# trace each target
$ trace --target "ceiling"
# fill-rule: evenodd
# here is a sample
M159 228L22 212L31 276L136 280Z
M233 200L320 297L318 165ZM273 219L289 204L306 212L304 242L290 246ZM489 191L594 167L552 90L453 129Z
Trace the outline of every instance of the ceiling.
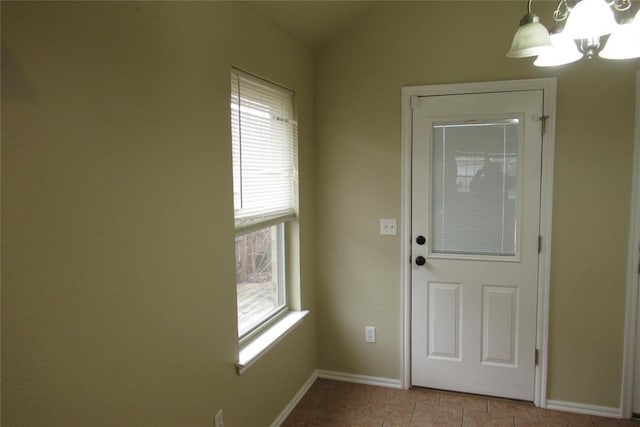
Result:
M257 13L268 20L294 38L300 41L312 49L316 49L342 34L352 25L372 12L378 7L391 2L401 2L401 0L252 0L254 1L242 1ZM436 0L438 1L455 2L459 0ZM435 1L433 0L409 0L413 1ZM522 2L526 6L526 0L516 0ZM515 0L497 0L501 1L517 1ZM470 1L485 1L483 0L466 0Z
M245 3L258 14L264 17L296 39L313 49L317 48L328 42L342 33L353 23L370 12L377 2L365 1L327 1L317 0L315 1L249 1Z

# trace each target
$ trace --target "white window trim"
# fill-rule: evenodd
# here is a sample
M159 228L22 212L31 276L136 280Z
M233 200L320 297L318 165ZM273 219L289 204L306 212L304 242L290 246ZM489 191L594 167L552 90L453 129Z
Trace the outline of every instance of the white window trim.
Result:
M288 311L283 317L266 329L261 332L256 338L250 341L244 346L240 348L238 361L236 364L236 371L238 376L251 366L287 335L296 328L309 313L306 309L305 311Z
M274 324L287 314L290 310L286 303L285 304L272 312L263 321L259 323L242 336L239 336L239 340L240 348L242 348L255 339Z

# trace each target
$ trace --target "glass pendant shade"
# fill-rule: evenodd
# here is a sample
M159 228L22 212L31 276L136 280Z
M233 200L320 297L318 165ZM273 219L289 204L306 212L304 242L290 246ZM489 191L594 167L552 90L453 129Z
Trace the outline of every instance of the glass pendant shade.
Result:
M573 8L568 16L566 25L563 32L569 37L573 39L589 39L599 37L613 32L617 29L618 25L615 20L614 14L611 8L605 0L580 0Z
M619 26L617 30L611 34L604 48L599 54L600 57L607 59L628 59L640 57L640 11L633 21Z
M510 58L521 58L535 56L539 55L552 46L551 40L548 31L539 21L539 19L535 14L529 13L521 21L521 23L513 39L511 47L506 56Z
M534 61L534 65L540 67L546 67L562 65L577 61L582 58L582 53L580 53L574 41L562 32L550 35L553 46L553 48L545 51Z

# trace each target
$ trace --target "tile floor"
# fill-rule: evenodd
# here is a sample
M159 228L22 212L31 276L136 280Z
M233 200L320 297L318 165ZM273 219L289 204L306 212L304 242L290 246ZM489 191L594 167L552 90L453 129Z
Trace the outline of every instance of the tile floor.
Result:
M529 403L420 388L401 390L321 379L317 379L310 389L282 425L282 427L299 426L374 426L382 427L427 426L514 426L523 427L546 426L631 426L640 427L640 421L620 420L540 409Z

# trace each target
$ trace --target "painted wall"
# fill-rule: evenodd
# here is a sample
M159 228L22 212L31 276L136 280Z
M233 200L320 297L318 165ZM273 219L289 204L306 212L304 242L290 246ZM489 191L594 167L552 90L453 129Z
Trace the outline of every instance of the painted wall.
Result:
M633 84L640 61L610 62L586 61L552 70L535 69L528 61L503 58L524 9L519 2L440 2L380 3L372 13L315 55L277 30L238 3L24 3L2 2L2 420L5 425L211 425L215 410L224 408L227 425L257 426L272 421L315 368L392 378L400 378L400 239L378 236L379 217L400 217L400 91L402 86L558 76L558 93L552 273L549 398L615 407L619 406L626 255L633 127ZM241 378L232 371L237 354L233 254L233 226L228 107L228 74L232 64L296 89L300 118L300 307L318 309L318 345L316 350L314 314ZM364 344L364 325L377 325L378 343ZM548 24L553 4L540 2L535 8ZM314 150L314 82L317 145Z
M349 32L321 49L316 56L316 141L318 332L318 362L321 369L398 379L401 374L401 294L399 237L378 236L378 218L401 217L401 90L402 86L549 77L558 77L551 287L548 398L619 408L622 358L625 284L633 137L634 77L640 61L583 61L556 69L536 69L528 59L512 60L504 57L525 7L519 2L473 2L398 2L379 4L375 12L351 28ZM550 24L554 2L540 2L533 5L545 24ZM377 326L377 344L364 344L364 325Z
M300 128L300 239L299 306L315 308L313 240L313 58L311 52L237 3L142 3L118 2L24 3L2 2L2 421L4 426L51 425L212 426L215 412L222 407L228 426L263 426L272 422L316 367L315 317L311 316L274 349L239 378L233 369L237 357L233 211L229 106L229 74L232 64L297 90Z

